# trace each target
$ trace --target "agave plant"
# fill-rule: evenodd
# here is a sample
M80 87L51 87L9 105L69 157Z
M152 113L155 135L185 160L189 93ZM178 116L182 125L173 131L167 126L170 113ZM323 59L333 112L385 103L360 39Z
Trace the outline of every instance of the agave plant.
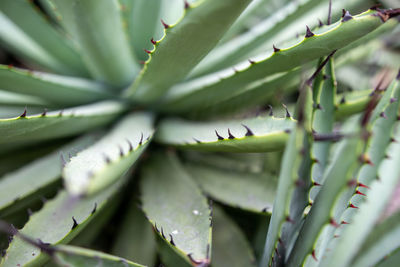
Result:
M399 67L400 27L395 17L400 13L388 0L385 7L367 8L372 4L362 0L309 0L287 1L259 0L204 0L192 1L170 0L1 0L0 5L0 39L2 63L0 67L0 230L1 266L158 266L290 266L398 266L400 258L400 142L399 106L400 76L394 74Z

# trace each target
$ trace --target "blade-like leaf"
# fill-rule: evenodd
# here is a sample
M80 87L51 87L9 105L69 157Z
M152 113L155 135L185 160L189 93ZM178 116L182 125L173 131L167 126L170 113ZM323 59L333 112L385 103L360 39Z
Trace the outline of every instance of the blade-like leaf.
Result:
M155 229L174 250L189 263L198 264L205 264L210 262L211 238L210 209L206 199L190 176L186 173L176 157L171 154L157 154L151 162L144 167L141 181L142 207L148 218L153 225Z
M400 143L391 143L387 151L388 157L384 159L378 170L380 181L376 180L370 185L371 190L368 194L368 200L360 205L358 213L354 217L350 224L346 226L340 238L336 240L337 244L334 251L321 261L321 266L353 266L350 265L353 258L359 250L364 241L367 237L368 232L374 228L386 206L396 188L396 186L399 182L400 164ZM397 124L394 136L395 139L400 139L400 129ZM352 243L352 246L347 245Z
M277 180L265 173L258 174L239 173L190 163L191 164L184 164L186 169L200 186L208 196L225 204L235 207L255 212L272 212L272 204L275 197Z
M31 71L0 65L0 88L7 91L29 95L36 96L55 104L64 105L78 105L105 99L111 96L103 85L85 79Z
M165 36L160 41L156 43L155 48L151 53L150 59L146 63L140 75L131 87L126 93L137 101L144 102L150 102L158 99L174 84L182 80L217 43L222 36L240 14L243 9L249 4L250 0L221 0L217 1L209 0L203 0L188 6L185 15L179 23L173 26L166 26Z
M181 119L167 119L161 122L156 138L157 141L164 144L176 146L177 148L210 151L233 152L264 152L278 150L283 148L288 136L288 133L295 123L291 117L281 118L275 118L270 116L266 116L238 121L197 122L179 120Z
M32 2L23 0L3 0L0 4L0 9L13 23L31 39L32 43L34 43L42 49L61 66L58 69L51 69L67 75L87 76L88 74L79 55L75 50L71 41L64 35L51 25L50 21L44 17L44 15L39 12L37 8ZM8 46L11 51L15 52L20 56L24 56L30 59L29 54L29 49L25 48L31 44L28 42L24 43L18 42L20 43L13 43ZM4 33L13 34L11 30Z
M60 192L55 199L47 202L41 210L31 216L30 219L19 232L36 240L40 239L42 243L49 243L53 245L69 243L85 226L99 214L103 208L107 208L107 204L112 196L116 194L126 179L122 179L94 197L79 200L71 198L65 191ZM1 260L1 266L5 267L30 265L35 266L42 266L49 258L39 248L27 243L19 237L15 236L6 252L6 256Z
M72 0L51 0L60 16L60 22L67 30L78 44L84 61L92 76L98 80L102 81L119 88L126 86L131 83L138 68L134 61L127 37L122 24L122 17L120 13L120 6L117 0L88 0L84 1Z
M146 267L144 266L119 257L96 251L84 248L77 247L73 246L59 245L54 248L56 250L52 256L54 261L57 265L62 267L66 266L75 267L96 266L119 267Z
M256 267L256 260L251 247L246 237L239 227L228 217L220 207L214 205L213 212L213 244L212 263L214 267Z
M26 95L24 94L14 93L1 90L0 91L0 106L29 106L50 106L50 104L44 100L38 97Z
M317 59L349 44L360 38L382 25L379 12L370 10L359 15L353 16L351 20L337 23L325 28L323 32L312 34L310 31L303 40L295 45L284 49L263 55L249 62L243 62L232 68L226 69L219 72L208 75L174 86L168 93L165 98L165 106L172 111L181 111L192 110L195 108L204 109L229 95L233 94L245 87L251 82L259 80L268 76L282 72L291 70L298 66ZM200 106L193 106L194 99L201 98L202 102L197 101ZM215 97L209 99L210 94Z
M24 112L20 117L7 119L0 119L0 135L2 136L0 144L6 144L12 142L24 142L24 143L70 136L74 135L111 122L124 111L125 106L117 102L108 101L59 111L54 111L38 115L26 116Z
M77 156L73 157L63 170L64 183L67 190L70 194L77 196L87 196L98 192L111 184L130 168L147 146L153 134L153 115L146 113L134 113L129 115L122 120L106 135L93 145L79 153Z
M13 209L22 204L29 202L36 192L45 187L53 183L61 177L61 172L63 163L62 160L68 159L69 156L73 156L81 150L91 144L94 143L97 137L94 135L88 135L77 140L58 149L57 151L30 163L23 167L0 178L0 195L2 196L0 200L0 218L6 213L8 212L3 210L9 207Z
M149 266L155 266L156 256L156 242L153 229L151 225L137 206L136 200L132 199L126 212L120 224L119 229L112 248L112 254Z

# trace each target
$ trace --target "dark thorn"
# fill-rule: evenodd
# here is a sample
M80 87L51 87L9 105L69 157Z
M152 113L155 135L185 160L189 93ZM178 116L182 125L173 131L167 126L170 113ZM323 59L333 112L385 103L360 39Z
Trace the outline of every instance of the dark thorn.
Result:
M339 225L332 217L330 220L330 223L333 227L338 228L339 226Z
M351 202L348 206L350 208L358 209L358 207L353 205Z
M284 108L286 112L286 118L291 118L291 115L289 111L288 110L287 106L284 104L281 105L284 107Z
M245 135L245 136L250 137L248 136L253 136L254 134L249 127L243 124L242 125L247 131Z
M35 245L40 248L40 250L50 255L52 255L55 251L55 249L50 247L51 244L50 243L46 243L44 242L40 239L38 239L38 243L36 244Z
M280 257L281 259L281 255L279 253L277 248L275 248L275 252L279 259Z
M314 34L307 25L306 28L306 33L305 38L309 38L313 36L314 36Z
M224 140L224 138L218 134L217 130L215 130L215 133L219 141L220 140Z
M249 59L248 61L251 65L256 64L256 62Z
M44 109L43 113L41 115L42 117L46 116L47 112L47 109Z
M313 185L316 186L321 186L321 184L316 182L313 182Z
M323 68L329 61L331 57L335 54L337 50L335 50L331 52L323 62L319 65L317 69L312 75L306 82L307 85L311 87L312 85L312 83L317 75L320 73Z
M316 106L316 109L321 110L323 110L322 106L318 103Z
M139 146L142 145L143 139L143 132L141 132L141 136L140 140L138 144Z
M319 19L318 18L319 26L319 27L323 27L324 26L323 22Z
M200 260L201 261L197 261L193 258L192 253L191 253L187 254L187 255L191 262L195 264L195 266L201 267L205 267L208 266L208 262L206 261L207 262Z
M163 227L161 227L161 234L164 239L166 239L165 235L163 231Z
M329 3L328 14L327 25L330 25L331 23L332 6L332 0L330 0Z
M397 101L397 98L391 98L390 101L390 103L393 103Z
M161 19L161 22L165 29L168 29L170 26Z
M273 45L273 49L275 53L279 52L281 50L278 48L274 46L276 45Z
M202 143L200 142L202 141L197 140L199 139L193 138L194 141L198 144Z
M155 38L151 38L151 40L150 40L153 45L156 45L158 43L153 39Z
M73 226L72 226L71 230L75 229L78 225L78 224L75 218L73 216L72 218L73 222Z
M119 154L121 158L122 156L123 158L124 154L123 150L121 146L119 146Z
M103 154L104 161L108 164L112 162L111 161L109 157L105 154Z
M386 119L387 119L387 116L385 112L381 112L380 115L380 117L382 117Z
M308 205L311 207L313 204L313 202L311 201L309 201Z
M350 20L353 19L352 15L349 13L350 12L343 9L343 13L344 11L341 22L345 22Z
M268 105L269 111L270 109L269 116L271 116L272 118L273 114L273 107L270 105Z
M231 139L235 139L235 136L232 135L229 128L228 129L228 133L229 137L227 138Z
M25 118L27 114L27 108L25 106L23 113L18 117L22 118Z
M343 225L349 224L349 223L343 220L342 219L341 224L345 224Z
M264 212L267 212L269 208L267 207L264 208L260 211Z
M129 146L129 152L132 152L133 150L133 146L131 142L129 141L131 140L126 139L127 142Z
M157 227L156 223L154 223L154 227L157 233L159 233L159 229Z
M315 250L313 250L311 254L314 260L318 262L318 258L317 260L315 253Z
M97 208L97 202L95 202L94 205L94 207L92 211L91 210L91 215L92 215L96 212Z
M390 143L391 142L397 143L398 141L394 138L393 137L390 139Z
M294 224L294 221L288 216L287 215L285 221L290 223Z
M344 95L340 101L340 104L345 104L346 100L345 101L345 97Z
M360 195L365 196L367 195L363 193L358 190L356 190L355 194L359 194Z
M148 54L151 54L152 52L146 49L143 50Z
M170 239L170 244L174 246L176 246L174 240L173 241L173 236L170 234L169 233Z
M189 9L190 7L190 5L188 1L186 0L184 0L184 7L185 9Z

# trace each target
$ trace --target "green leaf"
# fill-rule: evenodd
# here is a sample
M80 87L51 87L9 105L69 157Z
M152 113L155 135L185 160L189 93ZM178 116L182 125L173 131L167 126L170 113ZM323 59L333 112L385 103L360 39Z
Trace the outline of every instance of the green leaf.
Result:
M67 190L70 194L77 196L85 196L94 194L102 190L111 184L130 168L146 148L153 134L153 115L146 113L132 113L123 119L106 135L93 145L79 153L68 162L63 170L64 183Z
M335 150L330 163L326 170L322 179L324 182L309 212L299 233L299 236L295 243L291 253L287 261L288 266L298 266L302 265L308 255L312 255L315 241L322 232L324 226L331 226L331 215L341 191L347 188L348 183L353 177L353 172L356 171L359 164L359 158L362 153L362 141L357 132L359 126L354 130L354 126L359 124L357 116L348 121L344 128L343 132L347 134L350 131L352 135L347 137L338 144Z
M266 266L270 264L277 255L274 256L277 250L278 241L281 235L281 230L287 220L291 221L290 215L291 203L294 193L297 181L299 177L296 174L301 163L301 153L305 131L299 127L293 127L293 129L286 144L281 164L280 172L278 181L278 185L274 202L271 219L269 223L269 226L263 254L261 260L261 265Z
M278 150L282 149L288 137L287 131L291 129L295 123L291 117L283 118L276 118L268 116L260 117L240 121L236 120L226 121L204 122L185 121L180 119L167 119L161 122L156 136L156 140L161 143L168 145L172 145L178 148L208 151L235 152L264 152Z
M211 250L211 240L210 209L206 199L196 184L184 170L175 156L171 154L158 154L152 157L154 159L143 168L140 187L142 196L142 206L145 213L155 229L180 257L184 258L186 262L196 264L204 264L209 262Z
M397 251L389 255L383 260L378 264L377 263L377 267L397 267L398 264L400 260L400 249L397 250Z
M144 267L144 265L137 264L128 260L119 257L96 251L84 248L77 247L73 246L59 245L53 248L56 250L52 256L54 261L60 266L64 267L65 266L75 267L96 266L119 267L125 267L129 266L134 267Z
M0 200L0 215L1 217L8 212L3 210L9 207L13 209L22 204L31 201L32 197L35 197L35 193L41 189L48 186L58 180L61 176L61 172L63 163L62 160L68 159L69 156L73 156L81 150L91 144L94 143L97 137L94 135L89 135L78 139L58 149L54 152L25 165L25 166L12 172L0 177L0 193L2 197Z
M336 111L335 115L336 119L342 119L347 117L364 111L368 104L371 99L370 95L372 91L370 88L366 90L360 90L354 91L347 93L343 93L337 96Z
M40 107L46 106L50 106L50 104L42 99L38 97L32 96L16 93L9 92L1 90L0 91L0 106L42 106Z
M23 0L5 0L0 2L0 10L6 16L30 39L30 42L13 42L8 47L19 56L30 59L29 50L26 46L37 46L44 50L48 57L53 59L59 66L55 68L51 66L44 66L54 71L68 75L87 76L88 74L79 55L76 51L71 41L62 33L53 27L51 23L37 8L32 2ZM14 31L6 31L5 34L11 35Z
M182 80L217 43L222 36L249 3L249 0L221 0L217 2L212 0L203 0L191 5L186 9L186 13L180 22L175 25L166 27L165 36L155 45L155 49L151 53L150 59L146 63L140 75L127 92L125 93L136 101L148 103L158 99L174 84Z
M256 267L256 260L252 248L241 229L228 217L220 207L214 205L213 212L213 242L212 265L215 267Z
M264 173L258 174L253 174L241 172L234 172L211 167L208 167L192 163L185 164L185 168L191 175L207 195L214 199L227 205L255 212L272 212L272 204L275 197L277 181L270 175Z
M29 95L36 96L52 103L65 106L66 105L75 105L84 104L112 97L110 93L108 93L105 86L85 79L38 72L0 65L0 88L7 91Z
M372 231L365 240L364 243L358 253L351 265L355 267L360 267L377 264L386 257L386 255L393 252L400 247L400 226L398 222L400 221L400 213L398 212L376 225Z
M366 239L369 232L373 229L380 218L399 182L400 164L400 143L391 143L387 151L388 158L384 159L378 170L380 181L376 180L371 184L369 193L368 194L368 200L361 204L351 223L344 228L340 239L336 240L337 244L334 251L321 261L321 266L350 266L352 260L356 255L359 250ZM397 124L394 138L400 139L400 129ZM350 246L347 244L353 244Z
M377 12L370 10L359 15L353 16L351 20L334 24L326 28L323 32L317 33L310 37L306 37L300 42L288 48L282 48L278 51L257 57L250 62L241 62L233 68L222 70L218 72L203 76L175 86L167 93L164 102L172 109L181 111L207 107L207 103L212 100L214 103L227 95L231 95L249 85L249 83L265 78L274 74L291 70L306 63L317 59L349 44L357 40L382 25L382 22ZM201 106L187 106L186 102L203 96Z
M82 199L71 198L67 192L63 191L58 194L56 198L47 202L40 211L32 215L27 223L20 231L21 234L28 236L36 240L40 239L44 243L49 243L52 245L64 244L68 243L80 232L86 227L88 223L96 217L102 210L107 208L107 204L112 196L116 194L126 179L122 179L94 197ZM39 248L35 247L16 236L14 238L6 252L6 256L1 260L1 266L7 267L16 266L41 266L48 260L48 256L43 253Z
M133 57L126 34L122 24L122 17L120 13L120 6L117 0L88 0L84 1L72 0L51 0L60 16L61 23L67 30L78 44L80 49L80 53L92 76L98 80L103 81L111 85L120 89L131 83L138 69Z
M112 253L121 257L150 266L155 266L156 256L156 242L153 229L151 225L137 206L136 198L132 198L120 224L119 229L112 247Z
M74 135L103 125L109 123L119 116L124 110L125 106L117 102L107 101L59 111L54 111L43 114L28 116L24 116L24 113L20 116L16 118L4 119L0 119L0 135L2 136L0 144L5 144L13 142L20 142L24 143L52 139Z

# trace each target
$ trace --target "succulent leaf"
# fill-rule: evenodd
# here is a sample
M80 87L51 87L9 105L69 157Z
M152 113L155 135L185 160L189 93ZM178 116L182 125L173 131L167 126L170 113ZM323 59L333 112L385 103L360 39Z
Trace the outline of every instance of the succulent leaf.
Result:
M98 100L103 100L112 96L108 91L107 93L105 86L86 79L58 75L33 71L20 69L8 66L0 65L0 88L7 91L29 95L36 96L55 104L64 106L69 105L76 105L89 103Z
M105 101L97 103L63 110L47 112L46 111L42 114L27 116L25 110L18 118L0 119L0 135L2 136L0 144L4 144L12 142L19 142L24 143L51 139L70 136L101 126L110 122L126 109L123 104L113 101Z
M120 121L112 130L93 145L82 151L74 157L68 162L63 170L63 178L65 187L70 194L77 196L88 196L103 190L117 179L131 167L148 145L153 134L153 115L146 113L132 113Z
M162 236L163 240L169 244L180 257L184 258L186 262L196 265L209 263L211 250L211 221L210 213L211 211L206 199L195 182L191 178L184 170L175 155L169 154L157 154L150 163L145 166L142 172L142 177L140 186L142 195L141 199L143 209L149 220L153 225L158 234ZM174 221L169 219L174 217Z
M250 2L249 0L221 0L217 2L210 0L203 0L187 6L185 14L181 21L175 25L170 25L164 24L165 30L165 34L163 38L157 42L153 51L149 51L151 54L150 58L146 63L141 73L126 94L137 101L147 103L157 100L174 84L184 79L191 69L196 66L199 62L217 43L224 33Z
M270 175L263 173L257 174L253 174L241 172L232 172L215 168L198 165L193 163L185 164L185 168L208 196L220 202L230 206L254 212L271 212L273 201L275 197L276 185L277 181Z
M203 122L186 121L179 119L166 119L160 123L158 132L156 136L156 141L165 144L176 146L177 148L208 151L235 152L262 152L273 151L282 149L288 137L288 133L295 123L291 117L281 118L276 118L268 116L261 116L254 118L240 121L236 120L227 121Z

